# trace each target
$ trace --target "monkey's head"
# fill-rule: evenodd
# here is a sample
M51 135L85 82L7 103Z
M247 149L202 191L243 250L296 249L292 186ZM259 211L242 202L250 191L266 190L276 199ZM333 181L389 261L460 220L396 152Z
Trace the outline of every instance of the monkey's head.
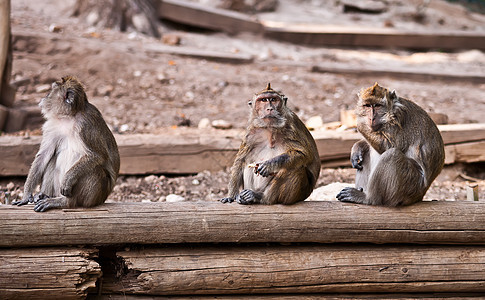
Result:
M51 90L45 98L43 98L39 104L42 110L43 115L47 118L54 117L66 117L73 116L80 111L84 110L87 101L87 97L81 83L75 78L71 76L66 76L61 78L61 80L53 83Z
M279 128L284 126L286 119L285 117L287 108L286 105L287 99L284 95L279 93L271 88L270 83L268 83L265 89L254 95L253 99L248 102L248 103L251 108L251 116L253 121L253 125L257 127L272 127Z
M383 125L388 124L393 124L394 122L396 109L399 105L396 93L378 85L377 81L373 86L360 91L359 96L358 105L356 110L359 118L359 123L365 122L365 125L369 127L373 131L377 131L381 130Z

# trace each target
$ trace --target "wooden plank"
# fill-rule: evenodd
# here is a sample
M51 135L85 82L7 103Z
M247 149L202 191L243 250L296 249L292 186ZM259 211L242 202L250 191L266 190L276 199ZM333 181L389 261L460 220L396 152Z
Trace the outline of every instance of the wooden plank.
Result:
M441 292L485 292L485 248L465 246L372 246L350 245L340 246L328 245L306 246L242 246L207 247L172 247L118 252L117 256L123 260L128 272L119 279L105 280L103 286L103 292L119 292L129 294L172 295L282 293L382 293Z
M414 32L388 28L387 29L367 28L343 27L324 25L316 24L318 25L306 24L300 25L271 22L262 22L264 26L264 33L266 37L279 40L303 45L320 46L355 47L394 48L429 49L444 49L448 50L467 49L485 49L485 34L478 32L451 31L447 32L439 31Z
M438 80L450 82L455 82L459 81L479 84L481 83L485 83L485 73L454 72L446 73L441 70L432 70L406 66L393 66L392 68L386 67L364 66L355 67L343 64L329 63L324 64L314 65L311 69L312 72L327 73L334 73L339 74L352 75L361 77L365 76L370 77L382 76L413 81L421 81Z
M179 23L217 31L223 31L232 34L243 32L261 33L263 30L261 23L255 18L238 12L222 9L214 8L204 5L196 3L178 0L161 0L159 7L159 17L165 19Z
M240 144L242 134L242 130L218 131L205 132L196 129L180 130L169 129L165 134L148 134L114 135L117 140L121 158L121 165L120 174L182 174L197 173L204 170L217 171L231 166ZM460 124L456 125L438 125L446 145L451 145L447 150L447 163L484 161L482 154L485 150L482 141L485 141L485 124ZM26 176L40 144L41 136L32 136L28 138L17 136L0 136L0 153L2 157L0 164L0 176ZM357 132L347 131L340 132L327 130L313 132L321 159L324 166L348 166L351 147L357 141L361 139L361 135ZM458 146L453 144L476 141L469 147L465 144Z
M69 248L37 248L33 249L0 249L0 299L82 299L86 297L89 288L94 288L97 280L102 274L99 264L93 260L97 255L97 250L93 249Z
M230 299L234 300L249 299L282 300L293 300L296 298L300 300L314 300L318 299L333 300L356 300L363 299L370 300L381 299L390 300L397 299L402 300L413 299L428 300L445 299L449 300L480 299L483 295L483 293L456 293L451 293L384 293L386 294L378 293L365 293L361 294L357 293L348 294L342 293L327 293L289 294L263 294L229 295L227 294L222 297L221 296L207 295L197 295L197 299L203 300L214 299ZM128 295L110 294L96 295L88 295L87 299L96 300L146 300L167 299L167 296L145 295ZM170 296L170 299L186 300L194 300L194 295L178 295L176 296Z
M32 206L0 205L0 247L52 246L57 245L95 245L181 243L304 242L331 243L349 242L378 243L457 244L485 244L485 201L467 201L453 202L443 201L423 202L408 207L396 208L377 207L344 203L336 201L308 201L289 206L279 205L268 206L262 205L247 206L236 204L224 204L217 202L200 201L202 202L159 203L109 203L90 209L72 209L54 210L43 213L34 212Z

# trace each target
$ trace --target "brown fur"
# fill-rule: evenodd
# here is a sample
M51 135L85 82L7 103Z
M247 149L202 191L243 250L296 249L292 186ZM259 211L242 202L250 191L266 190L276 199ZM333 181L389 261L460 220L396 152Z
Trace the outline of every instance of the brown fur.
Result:
M273 90L268 83L267 88L254 96L253 100L249 103L252 107L247 130L231 170L231 174L228 197L221 199L223 203L236 201L241 204L261 203L266 204L292 204L304 200L311 194L319 175L321 165L316 145L312 136L300 119L286 105L287 97ZM250 165L254 163L254 168Z
M352 165L357 169L356 180L356 188L347 188L341 191L336 197L341 201L373 205L394 206L407 205L421 201L432 182L442 170L444 163L444 144L438 128L425 111L413 102L397 96L394 92L380 86L377 84L361 91L356 111L359 131L365 138L354 145L351 156Z
M42 112L46 120L43 127L43 137L40 148L30 169L24 188L24 196L22 200L14 203L16 205L23 205L31 202L35 202L34 210L40 212L53 208L91 207L104 203L114 186L119 172L120 160L116 142L99 111L88 100L81 83L74 77L67 76L54 83L50 92L41 102ZM35 189L40 184L40 193L34 195Z

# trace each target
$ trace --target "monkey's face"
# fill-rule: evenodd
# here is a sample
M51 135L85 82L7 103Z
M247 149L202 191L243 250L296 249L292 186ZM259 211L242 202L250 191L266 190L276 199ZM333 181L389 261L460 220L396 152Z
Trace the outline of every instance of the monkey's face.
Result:
M252 106L252 110L253 118L257 119L258 124L262 127L279 127L284 120L282 113L283 108L285 104L283 99L277 94L271 93L264 93L256 96L253 100L249 102L249 105Z
M45 98L41 99L39 106L41 107L43 115L47 118L56 116L60 117L67 116L73 116L82 108L83 100L79 99L78 93L81 92L83 96L84 94L82 87L77 81L70 81L65 78L60 81L54 82L50 91ZM76 86L77 83L80 87Z
M387 89L381 87L376 84L373 86L360 92L357 110L357 112L359 119L359 123L366 123L364 125L368 127L373 131L378 131L382 129L383 125L388 124L392 117L393 97L396 97L394 92L389 93Z

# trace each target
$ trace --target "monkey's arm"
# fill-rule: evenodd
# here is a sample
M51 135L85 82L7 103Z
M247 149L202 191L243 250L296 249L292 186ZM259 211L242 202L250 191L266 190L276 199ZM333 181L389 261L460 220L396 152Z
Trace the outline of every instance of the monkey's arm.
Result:
M240 147L240 148L233 165L231 169L231 175L229 180L228 189L228 196L220 200L224 203L233 202L238 194L240 189L243 185L244 181L243 180L243 176L246 159L247 156L250 151L248 146L244 140Z
M52 145L47 145L41 142L41 146L39 151L36 155L28 174L27 179L24 185L24 194L22 200L16 201L11 204L15 205L23 205L34 202L33 193L35 189L41 182L48 164L50 162L56 151L56 147Z
M295 168L299 166L304 166L308 165L311 160L311 156L305 153L309 151L303 151L303 149L295 149L296 150L291 150L258 164L258 168L254 171L261 176L266 177L270 175L278 172L281 168L291 169Z

